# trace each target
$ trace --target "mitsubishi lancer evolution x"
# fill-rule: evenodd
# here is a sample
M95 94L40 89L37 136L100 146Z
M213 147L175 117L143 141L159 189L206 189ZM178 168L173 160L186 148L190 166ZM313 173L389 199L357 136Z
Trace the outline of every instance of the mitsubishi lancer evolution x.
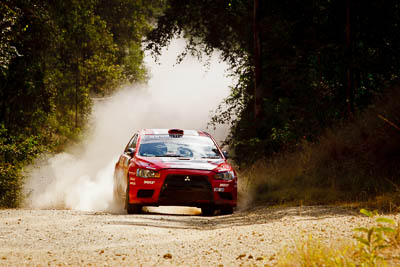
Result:
M114 177L114 198L125 204L125 208L128 214L140 213L143 206L189 206L201 208L202 214L208 216L213 216L218 209L221 214L233 214L233 209L237 204L237 176L235 170L227 161L227 153L222 151L210 134L202 131L174 129L144 129L134 134L128 143L115 166Z

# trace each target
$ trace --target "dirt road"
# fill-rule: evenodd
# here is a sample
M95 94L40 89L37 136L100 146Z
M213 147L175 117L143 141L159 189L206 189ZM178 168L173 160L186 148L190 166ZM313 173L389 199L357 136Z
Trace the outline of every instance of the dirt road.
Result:
M359 215L357 211L340 208L322 207L271 208L259 207L224 216L208 217L193 215L193 208L185 215L151 213L136 215L84 212L65 210L0 210L0 266L40 266L55 265L118 266L122 265L139 266L247 266L251 265L262 266L266 264L274 265L279 251L285 246L292 246L296 240L311 233L316 237L326 240L340 239L351 236L353 227L367 224L369 219ZM165 209L164 212L170 213L176 209Z

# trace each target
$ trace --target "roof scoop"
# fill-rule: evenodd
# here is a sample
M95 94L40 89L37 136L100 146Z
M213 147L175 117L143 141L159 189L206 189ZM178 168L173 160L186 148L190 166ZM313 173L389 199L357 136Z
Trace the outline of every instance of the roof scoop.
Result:
M182 129L169 129L168 132L168 134L172 137L178 138L183 136L184 132Z

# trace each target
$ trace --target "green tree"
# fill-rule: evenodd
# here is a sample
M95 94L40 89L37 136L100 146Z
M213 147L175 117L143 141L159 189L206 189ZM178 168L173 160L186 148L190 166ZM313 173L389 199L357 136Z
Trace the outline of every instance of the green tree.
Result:
M2 75L6 75L6 71L8 70L8 66L12 58L18 55L18 51L16 49L11 43L13 38L12 34L12 30L15 25L17 20L20 15L18 10L12 10L7 4L2 2L0 5L0 70Z
M232 94L221 105L211 123L231 123L231 133L227 140L234 152L238 161L251 161L261 155L267 156L283 150L293 150L302 139L313 140L326 128L347 118L352 111L359 112L387 87L398 79L400 52L397 35L399 20L399 3L395 1L376 1L366 3L359 0L351 1L342 0L336 1L323 0L303 1L276 0L260 1L259 8L253 5L259 1L249 0L205 0L197 1L169 0L165 11L158 20L157 28L148 35L147 47L157 55L175 36L184 35L188 41L183 56L188 53L198 56L210 55L214 49L221 50L221 59L230 64L232 73L239 81L232 89ZM255 99L261 95L261 113L256 124L254 123ZM263 90L255 96L254 69L259 69L257 85Z
M58 149L69 140L76 138L86 126L87 116L91 110L91 97L108 95L115 91L121 84L146 80L146 73L143 63L143 53L141 43L144 33L150 29L151 21L154 15L161 12L164 1L114 1L91 0L87 1L69 0L64 1L6 0L0 3L0 96L0 126L2 130L0 138L0 206L15 206L18 202L16 197L20 192L22 181L21 169L30 161L34 154L43 149ZM25 153L31 146L36 147L30 157L20 157L19 153Z

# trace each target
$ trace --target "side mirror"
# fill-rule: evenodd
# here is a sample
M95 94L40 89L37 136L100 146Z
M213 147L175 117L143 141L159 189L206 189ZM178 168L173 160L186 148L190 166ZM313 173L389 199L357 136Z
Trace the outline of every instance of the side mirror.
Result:
M225 158L228 159L229 157L229 156L227 151L222 151Z
M128 148L127 152L125 153L131 157L133 157L136 151L136 149L134 148Z

